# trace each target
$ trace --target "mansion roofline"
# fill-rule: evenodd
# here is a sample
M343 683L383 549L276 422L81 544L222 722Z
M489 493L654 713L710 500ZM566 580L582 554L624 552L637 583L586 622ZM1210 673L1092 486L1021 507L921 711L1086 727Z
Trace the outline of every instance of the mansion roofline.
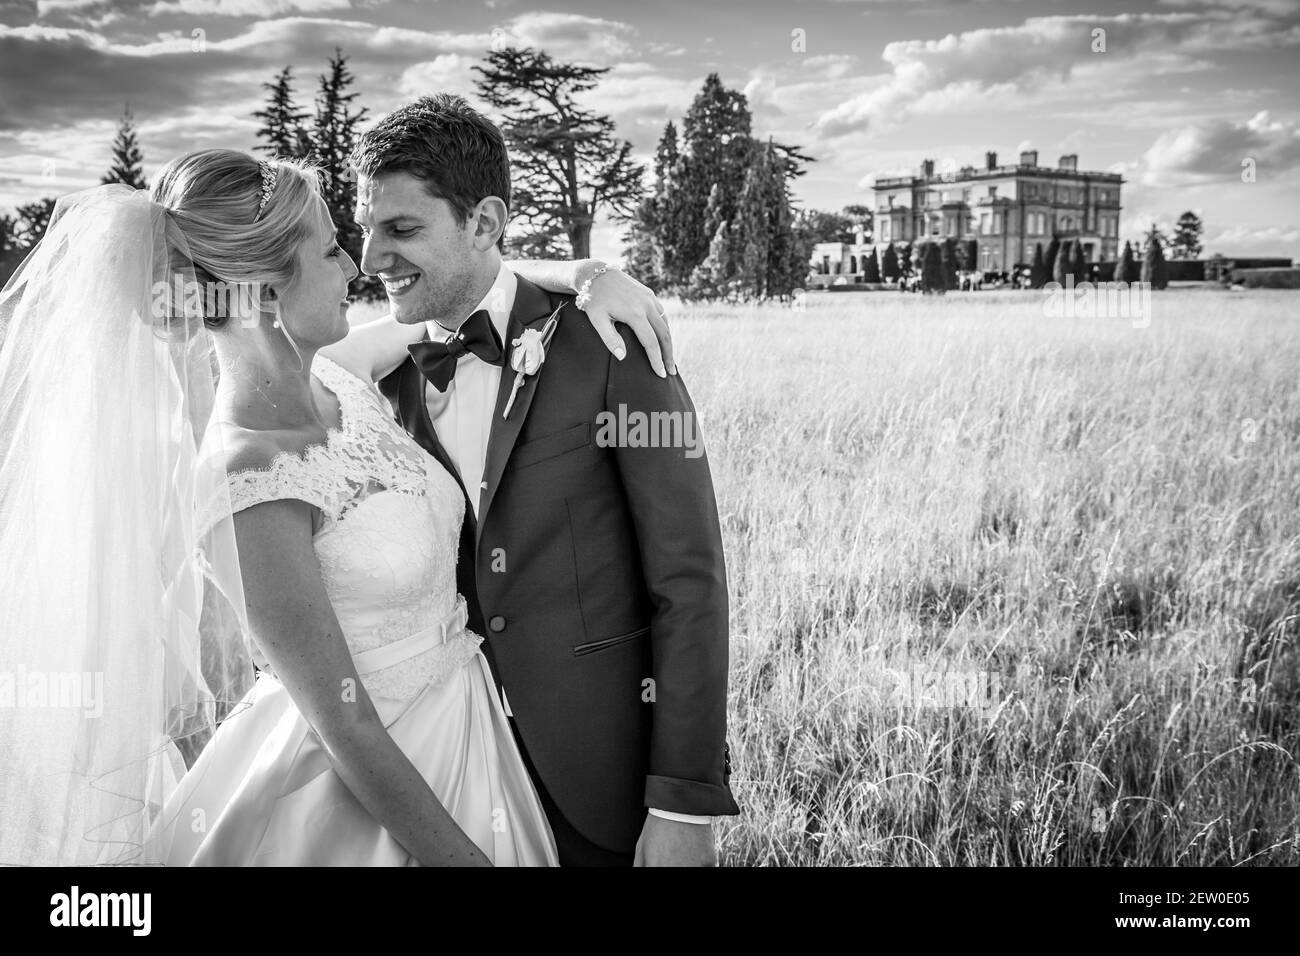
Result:
M973 181L988 179L1026 176L1049 179L1073 179L1084 178L1118 185L1124 182L1121 174L1102 171L1080 171L1077 167L1078 154L1064 154L1059 158L1057 167L1038 166L1038 150L1026 150L1019 153L1019 163L998 165L996 152L987 152L985 166L981 168L968 165L954 171L936 173L933 159L923 160L918 175L878 178L873 185L874 190L894 189L905 186Z

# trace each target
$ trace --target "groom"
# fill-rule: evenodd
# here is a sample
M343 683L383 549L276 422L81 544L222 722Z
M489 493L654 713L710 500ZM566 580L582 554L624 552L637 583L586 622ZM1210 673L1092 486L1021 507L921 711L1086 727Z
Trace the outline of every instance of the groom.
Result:
M457 575L516 736L550 822L563 865L711 865L717 862L710 817L739 813L729 788L729 756L725 741L728 640L727 592L719 519L693 406L680 378L656 376L639 346L614 359L570 298L549 294L503 266L500 250L511 198L509 155L500 131L459 97L440 93L396 110L363 136L350 158L358 176L357 220L366 235L361 271L382 278L397 322L427 325L426 340L410 347L411 356L379 384L404 428L457 478L467 498ZM612 422L682 423L675 442L656 442ZM512 362L516 343L542 365L528 364L519 386Z

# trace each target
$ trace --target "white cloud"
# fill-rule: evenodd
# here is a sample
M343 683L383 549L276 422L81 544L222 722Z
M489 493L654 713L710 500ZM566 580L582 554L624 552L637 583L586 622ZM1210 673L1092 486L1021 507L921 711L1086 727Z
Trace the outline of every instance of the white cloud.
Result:
M1300 10L1294 0L1158 0L1163 5L1185 8L1224 8L1246 10L1255 10L1282 16L1295 16Z
M636 34L635 28L628 23L574 14L538 11L521 14L513 18L499 35L494 32L498 42L541 49L557 60L587 64L610 65L634 54L632 41Z
M1256 182L1264 182L1300 167L1300 127L1272 120L1266 111L1261 111L1247 121L1235 123L1227 119L1216 118L1170 130L1161 134L1143 156L1142 180L1145 184L1160 187L1172 187L1214 182L1242 182L1243 161L1254 160Z
M1229 51L1300 45L1300 27L1282 28L1271 18L1250 14L1172 12L1159 14L1035 17L1014 26L976 29L934 40L906 40L887 43L881 55L891 72L862 79L864 88L820 114L817 127L831 137L866 128L891 129L912 113L955 111L984 102L1004 107L1034 101L1045 90L1067 90L1074 100L1087 99L1092 89L1114 95L1120 80L1136 80L1154 73L1196 72L1210 67L1202 56ZM1105 52L1094 52L1093 30L1105 29Z
M455 33L446 31L425 31L339 19L290 17L254 23L238 36L216 43L208 42L209 49L255 52L264 59L298 55L305 51L331 50L336 45L342 47L352 62L362 61L400 64L403 60L416 61L446 53L466 53L481 57L487 50L492 39L488 32Z
M321 13L348 9L352 6L350 0L161 0L148 9L151 16L183 14L197 16L255 17L262 18L279 17L295 13Z
M654 64L638 61L615 65L601 80L597 88L584 95L583 104L590 108L608 114L615 120L618 134L643 150L652 150L667 122L671 120L679 124L700 86L699 78L679 79L664 74Z
M477 76L472 70L473 66L481 63L481 58L452 53L439 55L433 60L414 64L402 72L398 86L400 92L413 98L438 92L450 92L470 96L474 94L474 81Z

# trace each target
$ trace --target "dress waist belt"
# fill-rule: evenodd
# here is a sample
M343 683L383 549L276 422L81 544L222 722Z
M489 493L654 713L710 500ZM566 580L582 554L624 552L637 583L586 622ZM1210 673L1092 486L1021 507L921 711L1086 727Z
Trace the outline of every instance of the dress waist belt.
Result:
M458 595L455 609L441 621L408 637L354 655L352 660L359 676L363 676L397 664L432 648L449 642L459 636L469 636L465 631L467 620L467 606L464 598Z

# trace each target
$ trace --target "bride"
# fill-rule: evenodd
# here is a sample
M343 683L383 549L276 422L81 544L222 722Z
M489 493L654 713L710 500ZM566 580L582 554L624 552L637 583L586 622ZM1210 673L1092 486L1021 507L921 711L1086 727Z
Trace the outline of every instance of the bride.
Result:
M395 423L372 383L398 363L421 330L383 319L349 330L345 298L357 267L337 243L314 169L227 150L204 150L161 169L150 194L120 186L98 187L61 200L47 232L0 297L0 653L0 864L150 863L240 865L555 865L554 843L454 585L463 500L454 479ZM591 320L605 338L610 308L655 350L655 299L637 283L618 275L594 289ZM517 270L554 291L573 291L592 265L515 262Z

